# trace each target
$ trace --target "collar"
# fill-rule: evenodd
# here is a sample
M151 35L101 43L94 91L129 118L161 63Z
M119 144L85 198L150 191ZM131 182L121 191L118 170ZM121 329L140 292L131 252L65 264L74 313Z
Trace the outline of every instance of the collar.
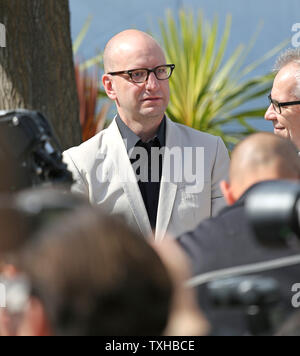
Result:
M252 190L260 184L263 182L260 182L255 184L246 190L242 196L232 205L228 205L223 208L220 212L219 215L222 215L234 209L244 207L247 198L250 194Z
M265 184L268 182L272 182L272 180L265 180L267 181L263 181L256 183L247 189L244 193L238 200L234 205L244 205L247 198L254 189L255 188L260 185Z
M127 140L127 146L126 148L128 153L132 150L141 139L141 138L134 133L122 120L119 115L117 115L116 120L117 125L123 139L123 140ZM166 118L165 115L160 125L156 134L152 139L153 139L157 137L160 143L161 147L164 147L166 144Z

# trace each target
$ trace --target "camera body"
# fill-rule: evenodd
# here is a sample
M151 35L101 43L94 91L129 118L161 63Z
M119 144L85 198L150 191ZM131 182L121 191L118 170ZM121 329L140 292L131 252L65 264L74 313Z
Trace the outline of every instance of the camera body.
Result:
M67 166L63 162L61 149L50 124L42 114L36 111L22 110L14 110L12 111L0 111L0 130L1 134L0 147L0 161L11 164L14 174L10 187L10 191L18 191L26 188L43 185L53 185L57 184L66 185L70 187L73 182L72 173L67 170Z
M263 306L277 303L280 299L279 285L277 281L273 279L260 276L239 276L211 282L208 286L210 297L213 303L217 306L247 306L245 307L254 306Z
M208 294L211 302L215 307L233 310L240 308L244 314L248 335L270 335L284 319L279 305L282 297L279 283L273 278L256 275L245 276L241 275L236 277L227 278L210 282L207 286Z
M266 181L254 187L246 201L245 207L247 215L258 240L262 245L271 246L286 244L288 241L296 236L300 239L300 226L299 222L300 204L300 184L287 181Z

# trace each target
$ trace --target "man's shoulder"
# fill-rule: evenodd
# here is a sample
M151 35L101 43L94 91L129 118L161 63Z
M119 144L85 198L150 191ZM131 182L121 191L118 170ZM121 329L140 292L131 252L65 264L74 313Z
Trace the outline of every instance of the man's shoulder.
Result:
M200 274L219 269L231 267L235 265L243 265L246 259L251 262L257 249L253 233L247 220L246 214L243 206L232 206L223 209L218 216L203 221L195 230L180 236L177 240L179 244L191 259L193 269L195 274Z
M84 142L77 146L75 146L67 150L63 153L64 155L75 156L81 156L88 157L90 156L88 155L93 153L100 147L107 132L107 129L105 129L100 132L88 140Z
M181 137L182 138L193 143L197 142L201 142L202 145L209 144L213 144L217 145L218 141L220 137L209 134L190 127L185 125L173 122L178 132Z
M234 240L236 235L239 235L239 232L242 226L248 225L243 204L224 207L217 216L209 218L200 223L195 229L178 237L178 242L183 246L188 245L188 249L195 244L205 250L215 246L223 246L223 244L230 245L233 243L232 239ZM192 251L195 248L191 248Z
M63 159L66 164L70 167L76 166L78 170L90 171L99 158L101 154L103 155L109 145L107 137L107 129L100 132L94 136L90 139L84 142L78 146L73 147L63 152Z
M216 232L221 231L226 234L226 233L231 234L233 230L237 229L238 231L240 225L245 223L246 219L244 204L236 204L231 206L227 206L220 211L216 217L212 217L206 220L198 226L198 231L199 235L204 235L202 232L208 233L213 236ZM235 222L234 228L232 225L232 222ZM218 233L216 235L217 238L219 236Z

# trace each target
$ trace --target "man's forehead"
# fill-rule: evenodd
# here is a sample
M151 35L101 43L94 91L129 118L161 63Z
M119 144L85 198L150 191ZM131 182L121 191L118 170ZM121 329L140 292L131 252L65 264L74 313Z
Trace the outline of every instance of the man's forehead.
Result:
M296 96L294 94L294 90L297 84L296 77L295 77L297 70L300 70L299 66L292 65L288 65L280 70L276 76L274 82L272 92L273 99L280 101L290 100L288 99L292 96Z
M113 59L114 65L122 66L124 70L129 69L154 67L160 65L165 64L165 57L163 52L160 48L142 47L137 47L131 46L127 44L124 44L119 47L119 49L114 51Z
M147 33L137 30L125 30L112 38L107 44L104 53L104 57L106 66L111 68L108 70L118 70L133 69L133 66L151 66L154 62L157 65L165 64L165 56L162 49L156 40ZM118 68L122 65L122 69Z

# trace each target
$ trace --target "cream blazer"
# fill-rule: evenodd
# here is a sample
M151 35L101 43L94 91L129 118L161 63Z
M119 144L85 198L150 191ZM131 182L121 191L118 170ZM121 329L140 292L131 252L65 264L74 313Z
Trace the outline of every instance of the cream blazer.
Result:
M196 156L200 165L202 159L201 178L195 183L196 189L181 179L181 174L179 179L177 174L180 169L180 160L176 157L175 177L171 179L168 171L170 166L168 158L168 165L165 154L163 160L163 168L159 201L155 238L158 242L167 234L175 238L183 233L195 229L198 224L205 219L215 215L226 205L219 186L220 181L228 177L229 157L226 147L220 138L207 134L173 122L167 118L166 125L166 148L170 152L175 147L178 153L186 148L198 150L204 154ZM140 231L146 238L153 234L140 190L124 142L114 119L110 126L86 142L77 147L72 148L64 152L64 159L76 182L73 186L72 191L88 196L91 203L97 205L110 214L123 215L130 226ZM187 155L191 152L187 150Z

